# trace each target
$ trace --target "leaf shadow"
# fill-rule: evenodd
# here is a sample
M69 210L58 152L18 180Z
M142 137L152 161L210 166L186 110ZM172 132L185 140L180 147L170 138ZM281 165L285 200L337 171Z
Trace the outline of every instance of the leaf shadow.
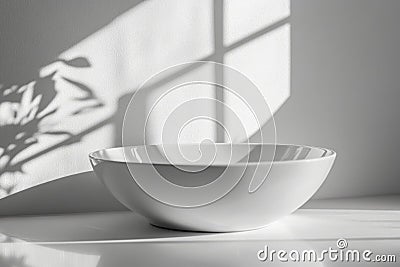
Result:
M2 197L8 195L15 189L16 183L9 184L6 179L24 173L24 165L28 161L18 161L15 159L29 148L41 142L43 136L65 136L66 139L72 141L65 144L78 142L80 138L74 138L74 134L66 130L60 130L51 126L44 127L44 123L45 119L55 116L60 108L56 102L56 99L62 89L57 87L56 79L60 78L71 86L77 88L83 95L83 97L77 98L71 98L72 101L80 101L80 109L69 112L68 116L75 116L103 107L104 103L100 100L91 88L81 82L62 76L56 70L48 74L42 76L38 74L30 83L21 86L15 85L5 88L0 87L0 192ZM77 57L69 60L61 59L55 61L72 68L88 68L92 65L86 57Z

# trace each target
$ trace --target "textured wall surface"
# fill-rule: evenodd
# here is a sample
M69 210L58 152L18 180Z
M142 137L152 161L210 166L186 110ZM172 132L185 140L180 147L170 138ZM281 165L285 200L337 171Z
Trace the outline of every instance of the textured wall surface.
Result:
M278 141L285 142L325 146L335 149L338 155L334 168L316 197L335 197L400 193L400 167L398 160L400 129L399 125L400 101L400 33L398 12L400 8L400 2L389 0L380 1L368 0L335 1L325 0L292 1L291 9L292 45L292 85L291 96L283 107L276 114Z
M72 1L43 1L34 2L18 1L1 1L0 6L0 94L0 195L5 196L41 183L91 170L87 156L89 152L103 148L121 145L121 130L124 111L133 93L150 76L172 65L195 60L208 60L227 63L244 72L258 85L276 111L289 96L289 25L287 19L290 14L289 0L265 2L261 1L170 1L155 0L143 1L120 1L114 2L98 0ZM197 141L207 138L215 139L215 129L203 125L188 130L184 141ZM149 108L146 97L142 102L143 110L132 123L132 142L140 144L144 118ZM157 135L169 107L164 106L149 123L153 131L149 133L151 141L158 142ZM215 96L211 90L204 90L178 96L174 101L184 101L195 96ZM150 100L156 88L152 88L147 96ZM166 82L175 79L171 76Z
M147 77L171 65L194 60L211 60L226 63L242 71L259 86L275 114L278 142L305 144L330 147L338 152L337 162L327 180L315 197L320 198L399 193L400 183L397 159L400 131L398 124L400 90L399 86L400 36L398 11L400 2L393 0L376 1L372 0L330 1L309 0L293 1L290 8L288 1L178 1L151 0L143 2L121 1L117 2L87 0L83 1L4 1L0 3L0 131L0 195L4 196L44 182L90 170L87 153L102 148L120 145L122 118L126 106L133 93ZM215 138L215 130L210 127L202 127L200 132L195 129L187 136L197 141L205 137ZM140 114L134 128L142 129ZM199 94L206 96L213 94L206 91ZM159 117L152 122L155 126ZM178 100L185 101L185 95Z

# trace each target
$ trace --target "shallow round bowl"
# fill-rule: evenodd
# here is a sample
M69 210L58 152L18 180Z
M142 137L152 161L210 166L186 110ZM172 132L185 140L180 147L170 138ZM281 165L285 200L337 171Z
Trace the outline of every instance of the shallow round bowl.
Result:
M128 208L146 217L152 224L163 227L182 230L216 232L240 231L261 228L282 217L291 214L313 196L325 180L335 160L336 154L333 150L314 147L293 145L241 144L216 144L208 146L188 145L179 148L179 152L192 157L200 150L200 156L215 155L210 162L195 159L191 161L186 158L175 157L174 146L168 147L157 145L112 148L94 152L89 155L91 163L96 174L115 197Z

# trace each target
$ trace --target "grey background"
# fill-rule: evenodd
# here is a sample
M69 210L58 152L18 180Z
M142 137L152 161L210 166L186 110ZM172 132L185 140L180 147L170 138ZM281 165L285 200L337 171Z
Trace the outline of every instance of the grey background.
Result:
M326 182L315 197L334 197L368 195L400 193L399 137L400 95L400 1L392 0L377 1L371 0L332 1L328 0L303 0L291 2L291 47L292 51L291 72L291 96L276 115L278 138L280 142L284 142L328 146L336 150L338 155L335 165Z
M398 158L400 129L398 125L400 90L399 80L400 54L397 50L400 46L400 1L392 0L299 0L291 2L291 14L289 20L291 27L291 96L275 115L279 143L305 144L330 147L338 152L337 161L328 179L315 197L325 198L400 193L399 165ZM139 3L127 1L110 2L106 1L42 1L38 4L21 1L14 4L2 1L0 11L0 83L9 84L17 81L22 85L35 76L39 68L54 61L60 53L111 22L116 17ZM91 172L73 175L39 188L28 189L23 197L23 192L0 201L0 214L18 213L61 212L113 209L122 209L101 186ZM121 120L122 104L112 122L117 129ZM54 194L54 192L65 192L66 187L70 194ZM126 104L129 95L119 101ZM27 212L28 205L36 206ZM218 52L213 60L218 60Z

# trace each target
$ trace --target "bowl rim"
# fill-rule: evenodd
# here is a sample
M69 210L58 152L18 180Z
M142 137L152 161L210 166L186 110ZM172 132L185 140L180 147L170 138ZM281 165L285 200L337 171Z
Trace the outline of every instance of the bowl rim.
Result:
M305 159L277 160L269 160L258 162L241 162L233 163L229 165L225 164L212 164L209 166L239 166L250 165L248 166L263 164L269 164L273 165L306 162L311 162L325 160L332 158L336 158L337 153L331 149L317 146L290 144L279 143L275 144L267 143L253 143L236 143L231 145L241 145L239 144L248 145L273 145L277 146L298 147L314 149L319 149L325 151L324 155L314 158ZM175 166L170 163L166 162L159 162L155 163L149 162L133 162L127 161L124 154L124 160L116 159L112 159L96 156L99 152L114 149L120 149L138 147L152 146L163 145L173 145L171 144L151 144L147 145L143 145L121 146L115 147L105 148L91 152L88 155L91 160L96 160L110 162L129 164L154 165L166 165ZM200 164L176 164L176 166L203 166ZM195 143L187 143L182 145L198 145ZM229 143L214 143L217 144L231 144Z

